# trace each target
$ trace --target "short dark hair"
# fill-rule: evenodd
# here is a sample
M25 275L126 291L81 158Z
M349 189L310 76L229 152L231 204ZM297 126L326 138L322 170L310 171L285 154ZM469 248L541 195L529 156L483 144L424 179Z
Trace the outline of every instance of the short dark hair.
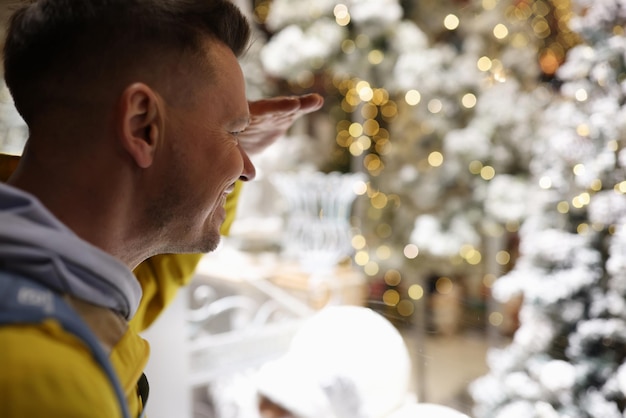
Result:
M203 74L212 70L206 56L206 38L222 41L238 57L246 50L250 36L250 25L238 8L227 0L31 0L16 10L10 19L4 49L4 63L5 79L19 112L28 123L32 116L49 104L90 88L97 83L123 82L125 78L138 76L150 78L165 71L176 62L202 70Z

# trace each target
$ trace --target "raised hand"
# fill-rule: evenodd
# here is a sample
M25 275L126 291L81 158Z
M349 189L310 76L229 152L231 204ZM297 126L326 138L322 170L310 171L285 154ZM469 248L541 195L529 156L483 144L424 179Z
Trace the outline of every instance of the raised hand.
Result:
M249 108L251 116L251 120L250 124L245 131L239 134L240 143L244 150L250 154L258 153L262 151L286 133L287 131L299 117L317 110L323 105L323 98L317 94L309 94L301 96L284 96L249 102Z

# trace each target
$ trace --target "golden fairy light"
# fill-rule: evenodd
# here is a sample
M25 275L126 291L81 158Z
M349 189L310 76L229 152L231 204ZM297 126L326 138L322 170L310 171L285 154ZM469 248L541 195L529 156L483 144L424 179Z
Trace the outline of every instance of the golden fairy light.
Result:
M406 92L405 97L405 102L411 106L414 106L420 103L421 99L421 95L418 91L413 89Z
M494 168L490 166L485 166L481 168L480 172L480 176L485 180L490 180L494 178L496 173Z
M539 186L543 189L550 189L552 186L552 181L550 177L548 176L542 176L539 181Z
M369 261L364 267L363 265L363 270L365 274L371 277L376 276L379 272L380 269L378 264L374 261Z
M392 252L390 247L386 245L380 245L376 250L376 256L381 260L387 260L391 258Z
M461 102L464 107L469 109L474 107L477 103L477 99L475 95L471 93L467 93L462 97Z
M490 324L494 326L499 326L503 324L504 318L501 312L492 312L491 314L490 312L488 319Z
M335 17L336 23L341 26L347 26L350 22L350 15L347 6L343 4L337 4L334 8L333 12Z
M419 250L416 244L409 244L404 247L403 253L406 258L411 259L415 259L419 254Z
M570 207L569 203L565 201L562 201L557 204L557 211L562 214L565 214L569 212L570 208Z
M382 299L385 304L389 306L396 306L400 300L400 296L399 292L394 289L387 289L383 294Z
M405 317L409 317L414 313L415 307L411 300L403 299L398 303L396 307L397 311L400 315Z
M510 263L511 257L510 253L507 251L502 250L497 253L495 258L497 263L501 265L506 265Z
M453 30L457 29L460 23L459 19L456 15L452 14L448 14L444 19L444 27L449 30Z
M408 295L411 299L416 300L420 300L424 295L424 291L423 287L418 284L414 284L409 287L408 291Z
M397 270L393 269L390 269L385 273L384 278L385 283L390 286L398 286L400 283L402 279L401 273Z
M366 245L366 240L364 236L359 234L357 234L352 237L351 243L353 248L357 250L359 250L363 249Z
M427 159L429 164L433 167L438 167L442 165L444 160L443 154L440 152L436 151L429 153L428 159Z

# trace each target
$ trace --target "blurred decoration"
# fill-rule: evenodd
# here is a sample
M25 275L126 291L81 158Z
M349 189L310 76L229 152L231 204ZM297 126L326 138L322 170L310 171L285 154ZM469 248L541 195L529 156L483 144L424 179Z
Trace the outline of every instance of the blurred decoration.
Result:
M288 259L296 259L306 273L310 274L309 283L311 294L316 295L320 292L320 297L330 289L336 288L329 281L337 280L334 276L336 265L353 254L352 241L351 211L353 202L357 196L358 190L363 188L365 176L359 173L347 173L343 174L335 172L328 173L300 171L302 172L276 172L271 177L271 181L278 190L286 203L285 211L286 221L282 243L282 254ZM331 294L329 304L341 304L340 294Z
M510 345L500 349L492 349L488 357L490 372L471 386L476 417L517 418L533 416L558 417L569 416L619 418L626 414L626 381L625 377L626 352L623 348L626 337L626 189L623 185L626 177L626 88L625 33L626 11L620 1L572 1L572 11L567 13L570 28L581 41L566 52L564 61L554 73L554 93L542 113L537 128L529 166L531 182L538 190L532 201L532 211L520 227L520 255L514 268L493 284L493 297L502 302L519 304L519 323Z

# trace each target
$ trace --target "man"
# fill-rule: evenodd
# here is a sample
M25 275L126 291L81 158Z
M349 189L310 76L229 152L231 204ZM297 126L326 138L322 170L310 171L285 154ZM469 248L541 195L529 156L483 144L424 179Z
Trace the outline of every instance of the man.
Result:
M93 350L55 319L2 325L0 335L0 417L47 416L80 417L112 417L124 415L138 416L144 407L136 389L148 356L148 346L127 322L136 313L142 289L130 271L148 258L163 253L199 253L213 250L219 241L219 229L225 218L224 201L237 182L252 180L256 172L239 137L249 124L254 128L247 140L248 147L269 143L289 126L294 118L321 105L319 97L261 102L258 112L246 102L243 79L237 60L248 42L249 26L236 7L223 0L93 0L40 0L19 9L11 19L4 51L5 77L17 108L28 125L30 135L24 154L8 185L0 185L0 303L6 309L6 289L28 290L16 294L32 304L41 304L42 288L58 291L91 330L109 358L121 388L114 385L94 358ZM115 391L122 391L128 403L119 403ZM289 109L280 117L271 107ZM253 114L267 114L268 119L250 119Z

